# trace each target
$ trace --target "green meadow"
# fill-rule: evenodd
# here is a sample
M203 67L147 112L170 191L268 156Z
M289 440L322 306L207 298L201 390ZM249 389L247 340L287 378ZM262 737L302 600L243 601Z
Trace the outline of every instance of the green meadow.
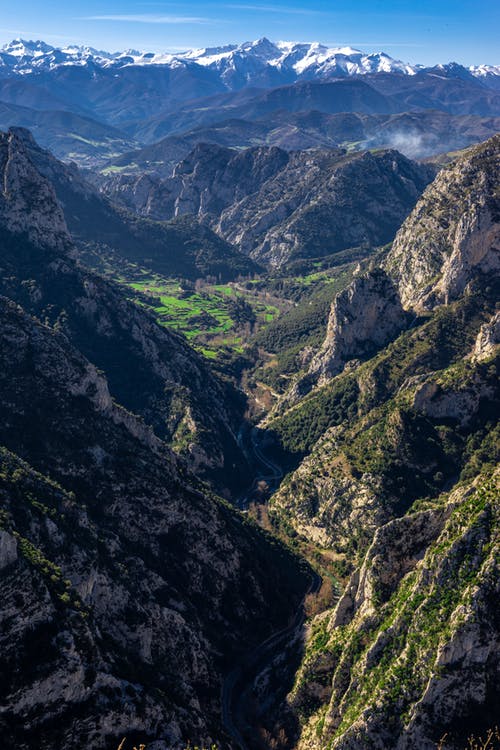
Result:
M151 309L160 323L183 335L208 358L215 358L222 347L237 353L243 352L245 343L256 330L273 321L281 310L274 298L271 303L265 295L252 288L247 289L235 283L221 284L209 284L202 281L192 285L173 279L166 279L156 275L150 275L137 280L128 282L122 279L133 291L135 301Z

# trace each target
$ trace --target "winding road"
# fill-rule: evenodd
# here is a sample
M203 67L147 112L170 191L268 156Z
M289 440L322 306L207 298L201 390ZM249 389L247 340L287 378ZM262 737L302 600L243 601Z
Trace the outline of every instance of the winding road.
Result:
M265 480L271 493L277 489L284 475L280 466L264 454L258 440L258 436L254 427L250 434L249 444L254 462L257 468L257 473L250 488L238 499L237 504L240 510L246 510L252 499L257 495L259 483ZM239 441L242 442L243 438L240 431Z

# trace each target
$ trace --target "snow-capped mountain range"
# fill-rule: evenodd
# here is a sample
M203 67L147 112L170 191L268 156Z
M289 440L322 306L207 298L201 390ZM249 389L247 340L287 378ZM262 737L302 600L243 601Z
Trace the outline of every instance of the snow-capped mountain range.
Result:
M172 68L199 66L216 74L222 83L230 89L263 82L263 75L267 84L290 83L297 80L317 79L379 73L397 73L411 75L430 69L417 65L412 65L392 58L384 52L368 53L349 47L331 48L319 43L273 42L263 38L256 41L214 48L191 49L181 53L158 53L133 50L111 53L83 46L54 47L42 41L29 41L17 39L0 48L0 76L22 75L51 70L65 66L82 66L109 69L136 66L162 66ZM457 76L473 76L477 78L500 77L500 66L483 65L466 67L454 63L432 67L436 73L449 74L451 68Z

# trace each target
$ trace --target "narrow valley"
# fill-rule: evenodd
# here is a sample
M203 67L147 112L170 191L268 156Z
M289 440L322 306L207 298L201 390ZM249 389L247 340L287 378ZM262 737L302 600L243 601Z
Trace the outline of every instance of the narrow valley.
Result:
M95 47L15 39L0 46L0 732L5 745L22 750L499 750L500 689L500 67L485 60L441 64L428 52L426 64L319 42L273 42L266 38L190 49L179 46L183 27L223 35L211 15L211 3L187 16L153 13L131 0L114 13L72 19L83 27L179 30L170 52L106 52ZM331 11L280 2L258 9L303 34ZM227 5L224 15L249 14L251 8Z

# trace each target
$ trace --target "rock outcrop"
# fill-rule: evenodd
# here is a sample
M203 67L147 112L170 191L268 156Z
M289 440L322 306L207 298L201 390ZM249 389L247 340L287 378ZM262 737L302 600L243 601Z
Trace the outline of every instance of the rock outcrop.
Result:
M497 345L500 344L500 311L492 316L490 320L481 327L476 340L473 352L473 358L480 361L488 359L493 353Z
M271 501L270 514L275 523L285 522L293 525L294 530L303 538L312 540L321 548L332 548L339 554L354 554L357 549L366 547L376 530L391 517L390 508L381 504L382 483L379 477L367 471L356 478L349 470L341 451L340 428L331 428L317 443L310 455L305 458L295 472L285 480Z
M439 304L445 304L459 297L476 277L498 277L500 270L500 200L498 194L498 182L500 174L500 136L497 135L485 143L470 149L464 156L443 169L425 192L399 231L387 259L386 267L396 281L404 307L416 310L430 309Z
M49 182L41 180L38 172L29 158L23 144L22 135L16 129L0 134L0 183L2 187L0 195L0 221L9 232L26 235L33 244L39 247L46 246L65 252L70 248L71 241L61 207L56 201L54 188Z
M495 462L497 454L494 424L500 409L498 378L500 346L496 345L484 359L473 358L466 342L461 351L462 357L445 367L435 368L441 354L437 340L433 344L435 350L419 362L418 347L427 346L436 333L429 322L426 329L406 332L389 353L384 351L351 372L347 372L314 391L283 415L268 422L277 439L286 439L308 453L271 498L270 515L278 525L291 525L298 534L353 561L358 558L381 525L406 512L415 498L436 495L446 483L453 483L471 460L475 466L472 446L478 446L482 461ZM333 425L310 446L307 441L316 424L326 422L329 414ZM467 338L474 340L478 327L477 321Z
M406 316L401 304L397 290L390 278L380 269L374 269L367 274L356 277L346 290L338 294L332 304L326 336L321 349L310 365L310 374L318 377L320 383L338 374L350 359L364 359L395 338L406 325Z
M361 567L353 576L349 587L330 617L323 615L313 624L310 642L290 703L308 718L298 745L301 750L318 750L327 746L341 750L352 750L366 746L384 750L433 749L446 733L446 747L461 747L472 730L494 724L499 693L500 644L498 619L495 604L498 594L498 561L495 552L499 542L499 474L492 477L483 476L471 486L462 486L430 510L418 511L382 527L375 536ZM325 684L325 664L333 681Z

